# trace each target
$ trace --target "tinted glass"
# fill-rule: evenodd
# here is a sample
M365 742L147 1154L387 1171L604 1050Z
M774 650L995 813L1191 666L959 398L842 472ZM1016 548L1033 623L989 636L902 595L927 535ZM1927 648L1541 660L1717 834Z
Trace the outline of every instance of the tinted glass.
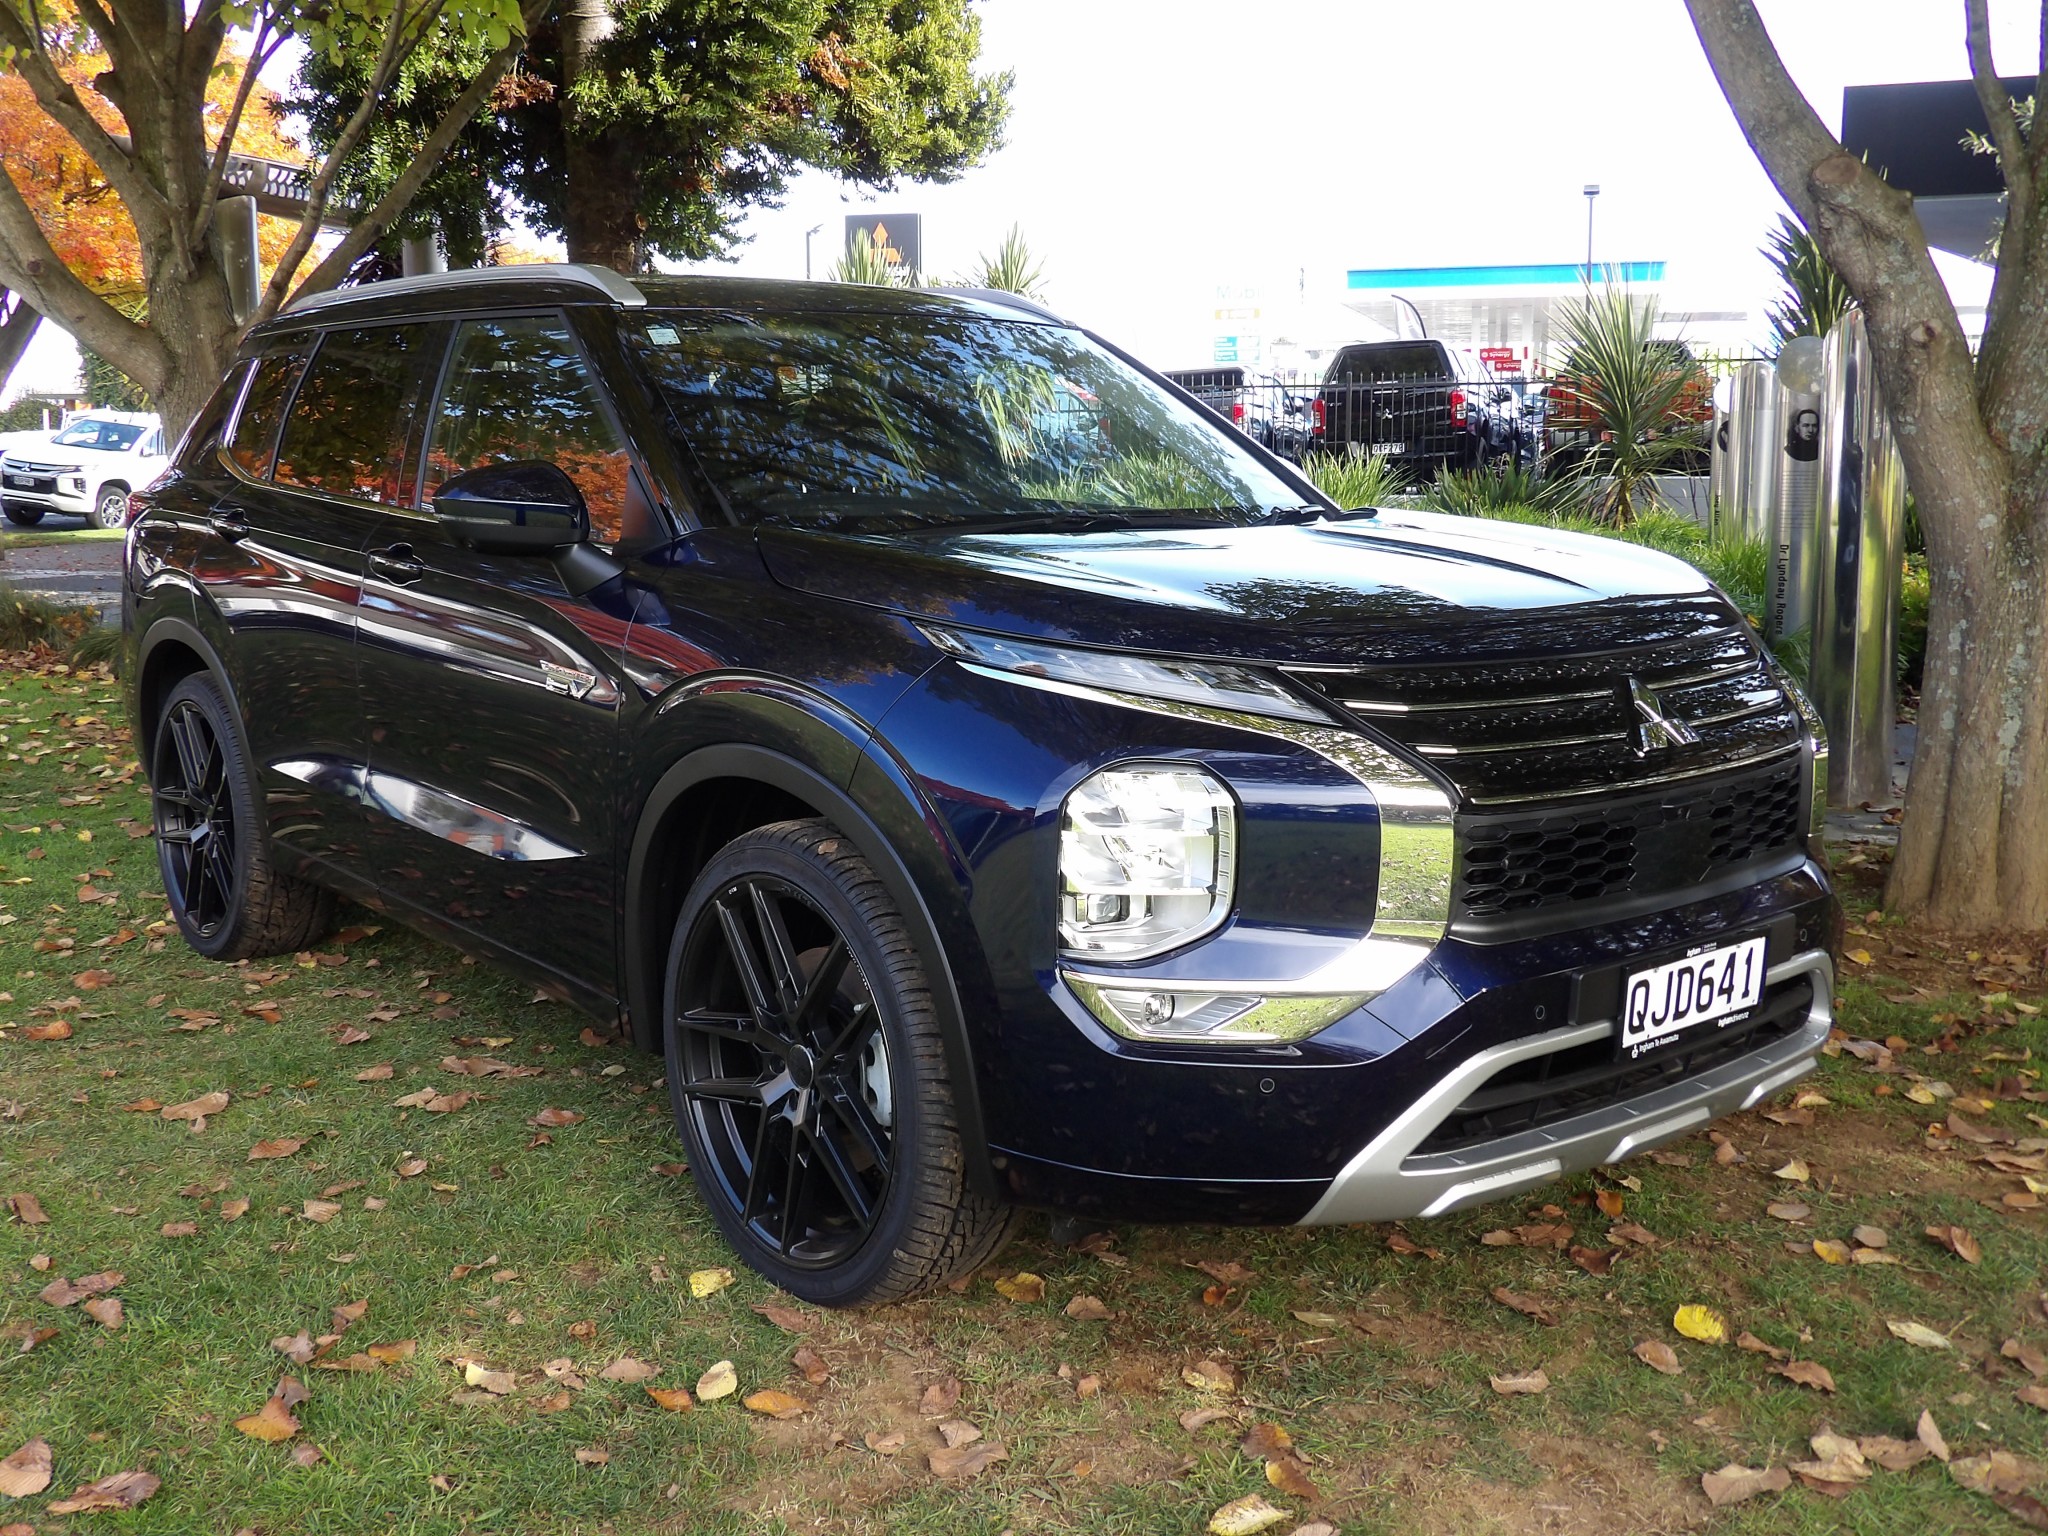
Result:
M753 315L677 312L647 318L639 332L642 354L698 462L739 516L831 527L931 527L1094 517L1095 522L1243 522L1304 497L1249 455L1227 428L1172 397L1084 334L1065 328L964 315Z
M257 365L257 371L236 421L228 454L244 473L257 479L268 478L278 427L291 388L305 359L304 350L295 349L266 356Z
M1419 378L1444 378L1452 375L1444 354L1435 344L1419 343L1410 345L1394 344L1347 350L1340 354L1331 372L1331 382L1351 383L1374 379Z
M460 325L428 453L424 490L428 498L451 476L477 466L512 460L545 460L562 469L581 489L589 510L594 542L609 543L647 530L629 525L630 470L620 437L603 407L566 325L554 317L532 317L468 322Z
M85 447L108 451L124 451L133 446L146 430L143 425L85 418L74 421L52 440L55 445Z
M333 494L402 505L412 502L411 476L404 451L414 402L419 398L428 368L431 333L425 325L364 327L325 334L295 398L277 457L275 479Z

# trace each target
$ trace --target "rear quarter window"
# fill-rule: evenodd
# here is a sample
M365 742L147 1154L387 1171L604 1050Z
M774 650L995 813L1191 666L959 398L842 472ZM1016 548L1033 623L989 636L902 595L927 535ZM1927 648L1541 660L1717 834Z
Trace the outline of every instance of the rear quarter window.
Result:
M311 345L306 341L263 357L255 365L255 375L234 421L227 447L228 457L243 473L258 479L268 478L282 414Z

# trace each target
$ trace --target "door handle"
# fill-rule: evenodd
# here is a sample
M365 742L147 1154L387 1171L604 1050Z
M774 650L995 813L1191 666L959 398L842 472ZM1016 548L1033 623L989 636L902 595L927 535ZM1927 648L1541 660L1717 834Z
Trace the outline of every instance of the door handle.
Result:
M224 539L233 542L246 537L254 532L253 526L242 512L231 509L213 511L207 520L212 531Z
M414 554L412 547L405 543L398 543L379 550L371 551L368 556L368 564L379 576L394 584L401 585L410 584L425 576L427 568Z

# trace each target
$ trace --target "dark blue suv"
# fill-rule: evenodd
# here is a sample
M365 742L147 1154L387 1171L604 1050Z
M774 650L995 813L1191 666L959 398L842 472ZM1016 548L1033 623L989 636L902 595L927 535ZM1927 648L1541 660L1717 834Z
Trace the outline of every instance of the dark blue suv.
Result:
M800 1297L848 1305L927 1289L989 1259L1025 1206L1096 1220L1331 1223L1436 1215L1615 1160L1756 1102L1809 1069L1829 1027L1834 904L1812 840L1824 751L1813 715L1726 600L1687 566L1627 545L1481 521L1333 506L1295 472L1109 344L1009 296L526 268L377 283L297 303L257 331L130 531L124 599L134 720L152 784L165 885L190 945L218 960L304 948L327 927L339 892L537 980L660 1051L699 1191L745 1260Z

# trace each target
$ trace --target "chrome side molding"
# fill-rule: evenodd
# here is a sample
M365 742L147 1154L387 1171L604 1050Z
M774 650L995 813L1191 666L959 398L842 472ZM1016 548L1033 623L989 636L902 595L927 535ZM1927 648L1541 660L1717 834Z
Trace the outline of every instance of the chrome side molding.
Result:
M583 857L582 851L557 843L531 826L457 796L386 773L336 759L289 759L271 763L272 770L315 788L341 794L383 814L487 858L519 862L550 861Z

